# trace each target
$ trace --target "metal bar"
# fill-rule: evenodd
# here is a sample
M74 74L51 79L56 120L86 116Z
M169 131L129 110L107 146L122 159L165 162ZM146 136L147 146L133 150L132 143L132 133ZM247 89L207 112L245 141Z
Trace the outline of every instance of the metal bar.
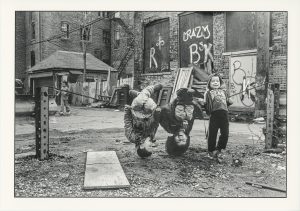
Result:
M252 185L251 186L260 188L273 190L281 192L285 192L287 191L276 187L273 187L262 184L249 182L244 182L248 185Z
M73 92L69 91L63 90L65 92L77 95L84 97L93 99L98 100L100 99L88 96ZM106 98L111 98L111 96L106 96L98 95L98 96ZM50 88L54 89L60 91L62 90L54 87L47 87Z

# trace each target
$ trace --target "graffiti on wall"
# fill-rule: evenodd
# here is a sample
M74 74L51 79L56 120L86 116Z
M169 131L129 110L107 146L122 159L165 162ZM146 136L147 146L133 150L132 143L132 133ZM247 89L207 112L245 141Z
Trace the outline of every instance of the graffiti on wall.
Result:
M186 67L192 64L197 66L204 70L209 74L211 74L213 70L213 50L212 15L209 13L203 12L205 13L194 13L182 16L180 16L180 63L181 67Z
M150 62L149 66L151 70L152 66L152 61L154 64L156 69L158 68L158 64L156 58L157 56L155 54L156 51L154 47L151 47L150 50L150 60L149 64ZM159 51L161 51L162 46L166 45L165 44L165 42L159 32L158 35L158 40L156 44L156 47L157 45ZM165 66L160 69L164 69L166 68Z
M231 60L231 68L230 73L231 71L230 80L230 95L235 95L231 98L234 104L231 106L244 107L254 107L255 103L255 89L253 89L253 85L255 84L256 66L256 56L242 56L240 57L232 57Z
M145 73L156 73L165 71L169 71L169 21L167 20L163 20L165 21L156 22L145 27L145 52L144 59L145 69Z

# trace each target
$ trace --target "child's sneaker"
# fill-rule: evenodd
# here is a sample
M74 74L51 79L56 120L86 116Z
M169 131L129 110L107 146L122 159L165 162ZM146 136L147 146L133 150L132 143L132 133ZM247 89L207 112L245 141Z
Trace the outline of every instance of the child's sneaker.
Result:
M224 157L222 153L220 152L222 151L218 151L217 155L216 153L216 158L218 162L219 163L223 163L224 159Z
M212 160L213 158L214 160L214 152L208 152L208 158Z

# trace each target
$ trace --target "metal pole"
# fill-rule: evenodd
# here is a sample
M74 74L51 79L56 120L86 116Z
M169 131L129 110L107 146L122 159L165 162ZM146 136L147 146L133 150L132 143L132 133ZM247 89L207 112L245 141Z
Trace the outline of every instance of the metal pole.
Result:
M83 44L83 51L84 49L83 56L84 65L83 78L83 82L87 81L86 80L86 42L84 39Z
M49 100L48 87L39 87L36 89L35 102L35 116L36 138L36 157L40 160L48 159L49 157Z

